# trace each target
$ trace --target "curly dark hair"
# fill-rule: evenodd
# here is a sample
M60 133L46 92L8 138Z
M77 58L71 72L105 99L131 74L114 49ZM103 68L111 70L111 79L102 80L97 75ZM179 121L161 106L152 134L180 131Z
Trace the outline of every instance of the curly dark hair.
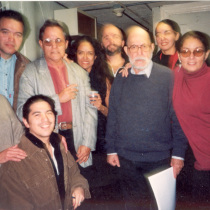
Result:
M97 90L101 96L102 100L102 104L105 104L106 90L107 90L106 81L108 79L111 85L114 79L114 78L111 74L107 63L106 60L105 54L100 44L96 39L92 38L89 36L78 36L72 43L68 56L77 63L77 57L76 53L79 46L82 42L86 42L90 43L93 47L95 52L95 56L97 56L92 67L91 71L89 75L90 79L91 88Z

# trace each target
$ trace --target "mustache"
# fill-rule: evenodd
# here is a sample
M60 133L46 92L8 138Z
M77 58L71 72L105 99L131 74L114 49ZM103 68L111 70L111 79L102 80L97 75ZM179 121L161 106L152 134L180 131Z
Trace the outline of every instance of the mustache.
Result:
M137 69L140 70L145 69L148 64L149 60L149 59L142 56L137 56L139 57L136 57L132 59L129 57L129 60L132 66ZM145 62L145 65L143 66L141 66L135 65L136 60L137 61L139 61L140 60Z
M105 48L104 46L105 53L110 56L112 56L118 53L121 53L122 49L122 47L115 44L111 44L109 45ZM108 48L110 47L113 46L117 48L113 51L110 49Z
M148 59L144 57L140 56L139 56L135 58L134 57L133 62L137 62L135 61L140 60L147 61Z
M107 46L107 48L112 46L119 47L119 46L115 44L111 44Z

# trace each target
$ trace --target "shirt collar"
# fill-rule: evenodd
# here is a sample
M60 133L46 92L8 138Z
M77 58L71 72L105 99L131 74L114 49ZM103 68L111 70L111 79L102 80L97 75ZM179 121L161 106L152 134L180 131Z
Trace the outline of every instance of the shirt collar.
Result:
M42 141L32 134L31 133L27 131L25 135L33 144L39 148L45 148L45 146L43 145L45 145ZM59 146L60 140L58 136L58 134L54 133L53 131L52 134L50 136L50 142L51 144L54 148Z
M5 62L11 62L16 61L17 57L14 53L9 59L5 59L0 56L0 61Z
M153 63L151 60L148 65L144 70L140 71L139 70L139 74L138 72L137 75L146 75L147 78L149 78L151 74ZM134 74L136 74L133 68L132 66L131 71L131 73Z

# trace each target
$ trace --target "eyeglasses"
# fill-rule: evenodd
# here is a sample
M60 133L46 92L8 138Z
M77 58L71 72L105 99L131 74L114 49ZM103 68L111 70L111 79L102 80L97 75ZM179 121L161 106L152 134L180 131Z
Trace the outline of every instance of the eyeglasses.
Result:
M204 53L205 52L204 49L196 48L198 49L196 49L192 51L191 51L188 49L184 49L180 51L180 55L183 57L189 57L191 54L192 52L194 56L197 57L201 57Z
M44 45L47 46L52 46L54 41L57 46L61 46L64 42L64 40L63 40L59 38L58 38L54 40L53 40L49 38L45 38L47 39L43 40Z
M144 52L147 52L149 50L150 46L151 45L138 45L140 46L136 45L132 45L129 47L127 48L129 49L131 53L135 53L138 52L139 48Z

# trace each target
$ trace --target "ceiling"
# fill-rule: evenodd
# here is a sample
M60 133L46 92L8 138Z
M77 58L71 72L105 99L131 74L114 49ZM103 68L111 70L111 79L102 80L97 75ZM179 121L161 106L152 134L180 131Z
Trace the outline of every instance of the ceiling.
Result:
M106 23L111 23L123 29L124 30L129 26L131 25L138 24L142 26L151 31L152 31L153 24L152 13L152 8L157 7L159 7L165 5L181 3L186 3L186 1L58 1L60 2L56 2L61 5L65 8L77 8L97 18L97 23L102 25ZM118 17L114 14L113 9L113 8L117 8L115 7L120 7L124 8L124 11L122 17Z

